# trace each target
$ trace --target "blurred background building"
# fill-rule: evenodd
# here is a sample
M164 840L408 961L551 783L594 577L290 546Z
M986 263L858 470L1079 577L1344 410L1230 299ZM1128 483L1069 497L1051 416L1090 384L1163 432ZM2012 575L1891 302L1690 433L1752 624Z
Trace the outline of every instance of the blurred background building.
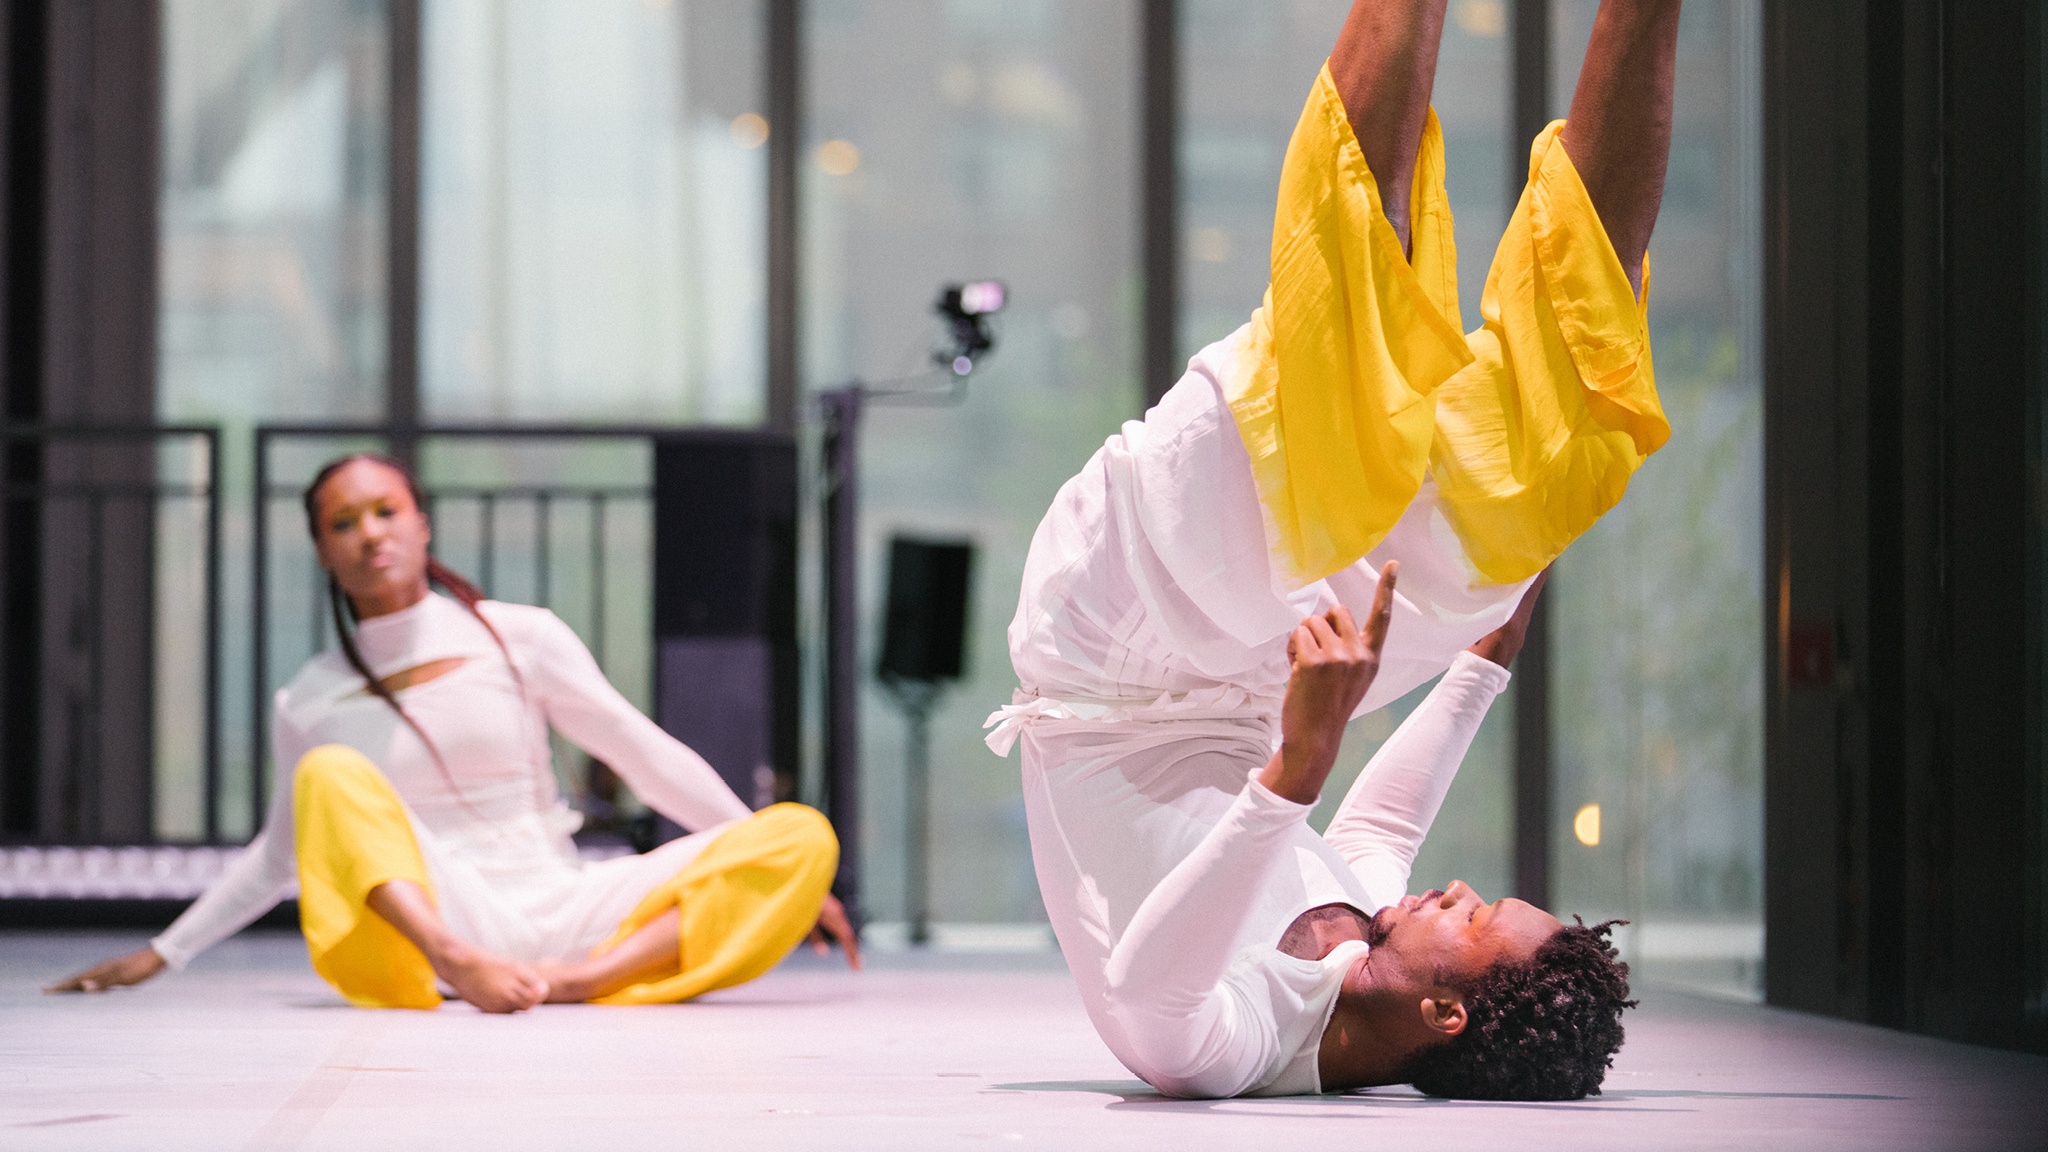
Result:
M677 428L774 429L816 453L813 393L925 369L940 284L989 276L1009 285L998 350L954 406L874 408L863 431L860 666L873 665L888 537L904 531L977 541L966 674L934 713L930 906L942 929L1045 941L1015 769L982 747L980 722L1014 687L1004 636L1030 535L1058 485L1260 300L1280 158L1349 0L17 0L4 25L6 497L0 520L0 836L15 849L235 845L253 832L268 696L327 635L295 493L324 458L373 444L413 453L435 495L439 551L498 597L554 606L637 703L654 709L652 431ZM1993 1042L2042 1044L2048 1001L2048 806L2042 746L2040 18L2007 5L1692 0L1683 17L1670 177L1652 251L1651 323L1674 440L1639 473L1629 499L1560 562L1542 633L1487 723L1417 866L1418 887L1457 878L1593 919L1627 918L1623 950L1648 978ZM1452 0L1434 100L1445 131L1467 327L1537 128L1567 109L1595 0ZM861 889L881 931L904 914L903 723L871 683L860 706ZM803 527L806 674L801 752L775 788L814 801L826 786L818 523ZM1333 799L1420 695L1352 724ZM565 745L557 764L568 793L610 805L602 773ZM2000 880L1996 927L1971 922L1972 877Z

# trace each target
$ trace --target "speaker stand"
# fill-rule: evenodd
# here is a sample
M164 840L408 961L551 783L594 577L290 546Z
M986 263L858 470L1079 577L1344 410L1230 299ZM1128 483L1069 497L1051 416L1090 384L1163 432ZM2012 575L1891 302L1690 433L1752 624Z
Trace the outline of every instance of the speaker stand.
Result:
M860 682L858 649L859 434L866 391L858 382L817 395L821 434L823 579L825 639L824 682L826 701L823 720L824 770L822 806L840 841L840 859L833 887L858 933L867 921L861 890L862 855L858 719Z
M905 914L910 944L922 947L930 940L929 889L930 800L929 717L943 690L938 682L888 678L882 682L906 718L905 794Z

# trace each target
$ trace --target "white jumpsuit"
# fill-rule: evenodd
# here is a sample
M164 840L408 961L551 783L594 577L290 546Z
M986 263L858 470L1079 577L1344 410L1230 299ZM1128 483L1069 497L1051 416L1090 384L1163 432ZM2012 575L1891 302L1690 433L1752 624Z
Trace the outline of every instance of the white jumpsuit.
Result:
M1292 958L1276 948L1289 924L1308 908L1343 902L1368 915L1404 895L1414 855L1506 671L1461 650L1504 623L1526 584L1479 588L1427 485L1382 545L1352 567L1290 593L1274 579L1247 456L1219 383L1243 366L1243 330L1197 354L1187 374L1143 421L1127 423L1060 492L1034 538L1009 645L1020 683L1015 702L991 717L990 746L1002 755L1021 738L1025 797L1035 863L1047 911L1097 1031L1128 1068L1168 1095L1211 1097L1320 1092L1317 1051L1344 975L1367 952L1364 943L1344 943L1318 962ZM1307 827L1309 807L1283 800L1249 778L1278 747L1278 715L1288 673L1286 638L1305 615L1342 603L1363 619L1383 562L1401 560L1401 583L1380 672L1359 713L1378 708L1449 667L1448 674L1359 778L1325 837Z

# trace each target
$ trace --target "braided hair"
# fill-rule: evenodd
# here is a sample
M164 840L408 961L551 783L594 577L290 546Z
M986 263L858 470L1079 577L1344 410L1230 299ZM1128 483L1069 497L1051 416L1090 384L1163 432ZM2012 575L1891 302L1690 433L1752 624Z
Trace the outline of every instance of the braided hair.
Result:
M462 799L461 791L435 742L399 701L394 692L372 673L355 642L353 627L358 618L354 605L331 572L328 578L329 604L340 647L350 666L364 679L367 690L386 703L423 743L453 794ZM333 460L320 469L302 495L309 531L317 546L320 536L318 500L320 491L333 475L350 464L367 461L393 471L404 481L419 513L425 517L426 503L423 490L414 472L398 459L379 453L356 453ZM526 694L525 682L502 636L478 607L485 594L467 579L429 554L425 573L430 584L441 586L464 606L490 634L503 655L524 700Z
M1629 997L1628 969L1608 939L1611 929L1626 921L1608 921L1589 928L1577 917L1537 948L1530 960L1498 960L1464 992L1468 1021L1462 1033L1414 1054L1398 1075L1428 1095L1452 1098L1529 1101L1577 1099L1596 1094L1623 1040L1622 1011L1638 1003Z

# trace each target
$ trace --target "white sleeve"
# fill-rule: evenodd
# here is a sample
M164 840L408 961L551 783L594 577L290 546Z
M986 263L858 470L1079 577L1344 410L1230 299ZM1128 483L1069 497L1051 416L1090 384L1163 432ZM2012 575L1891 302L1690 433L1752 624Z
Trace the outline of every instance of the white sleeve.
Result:
M289 892L296 879L295 833L291 784L298 759L307 749L307 739L289 725L281 706L274 711L272 728L275 772L271 800L264 827L207 890L149 945L173 969L181 969L200 953L236 933L270 910Z
M1113 950L1106 970L1108 1010L1118 1019L1140 1059L1176 1081L1176 1093L1209 1097L1234 1096L1248 1089L1267 1066L1278 1043L1275 1023L1248 1010L1222 983L1235 955L1234 945L1273 868L1285 857L1291 837L1313 808L1282 798L1255 779L1250 779L1225 816L1143 901Z
M1507 669L1468 652L1461 652L1422 704L1408 717L1359 775L1323 836L1344 857L1374 903L1369 912L1396 902L1406 891L1413 862L1488 708L1510 679Z
M549 611L534 612L525 629L534 648L529 673L548 722L568 739L613 770L645 804L694 832L750 815L751 811L703 757L664 731L629 703L606 678L589 651L569 626Z

